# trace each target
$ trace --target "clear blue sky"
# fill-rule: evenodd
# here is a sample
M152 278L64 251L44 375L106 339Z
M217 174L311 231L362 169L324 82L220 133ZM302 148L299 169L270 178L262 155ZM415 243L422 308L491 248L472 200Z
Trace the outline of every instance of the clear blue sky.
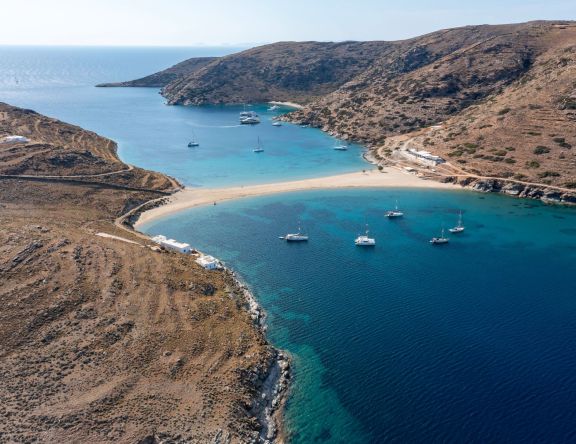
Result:
M173 46L254 44L284 40L393 40L411 37L443 28L472 24L521 22L538 19L576 19L576 0L325 0L292 0L284 1L262 0L10 0L3 0L1 8L0 44L19 45L110 45Z

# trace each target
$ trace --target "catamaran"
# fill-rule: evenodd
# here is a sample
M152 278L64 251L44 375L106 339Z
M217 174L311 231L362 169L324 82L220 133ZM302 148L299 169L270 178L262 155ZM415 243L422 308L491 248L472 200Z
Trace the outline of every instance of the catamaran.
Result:
M441 235L440 237L433 237L430 241L431 244L446 244L449 242L449 238L446 238L444 232L444 228L442 228Z
M396 200L395 210L390 210L385 213L385 216L389 218L394 218L401 217L405 214L403 212L399 210L398 205L398 201Z
M358 236L355 240L355 245L358 246L375 246L376 242L374 238L370 238L369 236L369 232L368 225L366 225L366 227L365 234L363 235Z
M264 150L261 143L260 138L259 136L258 138L257 147L253 149L253 152L256 153L260 153L264 151Z
M287 234L284 236L280 236L279 238L287 241L288 242L297 242L308 241L309 238L308 235L304 234L299 223L298 228L298 232L296 233L291 233Z
M192 140L188 143L188 147L197 147L199 146L199 142L197 142L196 137L194 132L192 130L192 136L193 136Z
M452 233L460 233L464 231L465 229L465 228L462 223L462 213L460 210L458 222L457 226L453 227L448 230Z

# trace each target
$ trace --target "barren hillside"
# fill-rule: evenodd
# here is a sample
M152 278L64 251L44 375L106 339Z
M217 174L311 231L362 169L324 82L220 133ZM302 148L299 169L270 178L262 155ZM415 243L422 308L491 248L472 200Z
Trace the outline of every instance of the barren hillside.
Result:
M194 263L193 257L151 250L148 239L114 224L116 217L144 202L164 196L178 186L170 177L138 169L124 171L128 167L116 158L114 143L93 133L17 108L1 105L1 135L26 135L31 142L0 145L2 172L0 182L0 373L0 442L116 442L120 443L189 442L252 442L261 430L255 399L261 400L260 386L270 369L276 352L267 343L249 315L241 290L227 273L206 271ZM100 177L50 178L45 174L59 176L113 172L125 171ZM98 232L121 238L102 237Z

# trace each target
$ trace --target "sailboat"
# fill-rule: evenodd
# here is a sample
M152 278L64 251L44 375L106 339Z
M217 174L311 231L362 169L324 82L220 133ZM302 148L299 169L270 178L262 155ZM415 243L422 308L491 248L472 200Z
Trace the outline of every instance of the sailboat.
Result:
M333 149L339 151L345 151L349 148L348 147L347 145L340 142L336 139L335 142Z
M301 228L300 221L298 227L298 232L296 233L291 233L287 234L284 236L280 236L280 239L286 240L288 242L297 242L308 241L309 237L305 234L303 233Z
M374 238L370 238L369 236L369 232L368 225L366 225L366 227L365 234L363 235L358 236L355 240L355 245L358 246L375 246L376 242Z
M260 137L258 137L258 142L257 147L253 149L253 152L256 153L260 153L264 151L261 144Z
M465 228L462 223L462 213L460 210L458 222L457 226L453 227L448 230L452 233L460 233L464 231L465 229Z
M431 244L446 244L449 242L449 238L446 238L444 232L444 228L442 228L441 235L440 237L433 237L430 241Z
M188 144L188 147L197 147L199 146L199 142L196 141L196 137L194 132L192 131L193 138L192 139Z
M401 217L405 214L403 212L399 210L398 206L398 202L396 199L396 203L395 208L396 209L387 211L385 214L386 217L391 218Z

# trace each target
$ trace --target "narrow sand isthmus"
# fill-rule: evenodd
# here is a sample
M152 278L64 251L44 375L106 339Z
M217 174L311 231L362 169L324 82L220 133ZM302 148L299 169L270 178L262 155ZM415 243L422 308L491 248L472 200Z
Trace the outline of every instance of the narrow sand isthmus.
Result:
M320 189L357 188L425 188L448 189L460 189L454 185L428 180L424 180L412 174L406 173L393 168L386 168L381 172L375 170L309 179L276 183L245 186L238 186L227 188L186 188L172 196L167 204L143 212L135 225L136 228L147 222L196 206L218 203L223 201L247 197L289 192Z

